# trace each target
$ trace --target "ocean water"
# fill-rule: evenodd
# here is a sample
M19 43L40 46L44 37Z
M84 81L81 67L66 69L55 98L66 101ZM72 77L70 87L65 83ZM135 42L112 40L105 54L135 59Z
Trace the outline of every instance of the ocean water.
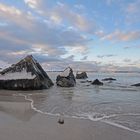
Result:
M89 78L87 79L92 81L97 78L100 80L104 78L111 77L116 78L116 81L108 82L104 82L104 86L95 86L86 82L84 83L82 82L88 80L77 80L77 83L75 87L67 88L58 87L55 85L51 88L46 90L30 91L18 92L18 94L24 96L26 100L31 101L33 109L41 113L54 115L58 115L60 114L66 116L73 117L81 119L89 119L93 121L101 121L127 129L133 131L140 133L140 87L135 87L129 86L140 82L140 73L87 73ZM49 77L55 82L56 76L59 74L55 72L48 72Z

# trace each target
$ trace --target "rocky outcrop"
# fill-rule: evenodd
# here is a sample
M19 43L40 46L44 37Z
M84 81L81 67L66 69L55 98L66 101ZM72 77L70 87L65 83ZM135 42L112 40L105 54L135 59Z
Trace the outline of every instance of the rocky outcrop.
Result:
M77 71L76 75L76 79L84 79L88 78L87 73L85 72L78 73Z
M130 86L134 86L139 87L140 85L140 83L135 84Z
M1 72L0 73L0 89L18 90L32 90L45 89L50 88L53 84L53 83L47 74L43 69L39 63L34 59L32 55L29 55L16 64L14 64L10 67L5 69Z
M97 79L95 80L90 84L95 85L103 85L103 83L101 82Z
M65 69L61 74L57 76L56 81L57 86L64 87L73 87L76 85L76 81L73 73L73 70L69 67Z
M102 79L102 81L116 81L116 79L112 78L104 78L106 79Z

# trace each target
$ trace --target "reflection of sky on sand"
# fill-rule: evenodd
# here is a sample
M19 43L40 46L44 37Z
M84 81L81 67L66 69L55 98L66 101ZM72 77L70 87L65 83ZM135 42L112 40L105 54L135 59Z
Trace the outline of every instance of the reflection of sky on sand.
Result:
M5 96L0 94L0 111L12 116L20 120L25 121L29 121L32 117L32 116L36 114L36 112L31 108L31 104L30 102L25 100L24 97L19 96L15 96L9 95Z

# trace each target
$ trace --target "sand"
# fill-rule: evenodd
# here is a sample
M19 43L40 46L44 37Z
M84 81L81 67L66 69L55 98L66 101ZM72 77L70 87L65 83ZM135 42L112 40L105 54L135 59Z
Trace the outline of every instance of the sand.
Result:
M26 101L20 97L19 97L0 96L0 140L140 140L140 134L135 132L134 132L121 128L102 122L99 121L95 122L89 120L64 117L65 122L63 125L58 123L58 121L59 117L55 116L48 115L37 112L32 109L31 106L30 102Z

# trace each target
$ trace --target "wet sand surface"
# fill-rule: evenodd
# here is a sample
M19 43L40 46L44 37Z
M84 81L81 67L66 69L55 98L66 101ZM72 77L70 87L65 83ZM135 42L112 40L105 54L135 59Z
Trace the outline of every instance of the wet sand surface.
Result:
M8 113L0 112L0 140L139 140L140 138L140 134L133 132L114 126L101 122L93 122L89 120L80 119L68 118L64 118L65 122L63 125L58 123L58 121L59 117L40 114L41 113L37 113L30 111L33 113L33 117L32 115L24 114L25 119L17 117L16 117L12 114Z

